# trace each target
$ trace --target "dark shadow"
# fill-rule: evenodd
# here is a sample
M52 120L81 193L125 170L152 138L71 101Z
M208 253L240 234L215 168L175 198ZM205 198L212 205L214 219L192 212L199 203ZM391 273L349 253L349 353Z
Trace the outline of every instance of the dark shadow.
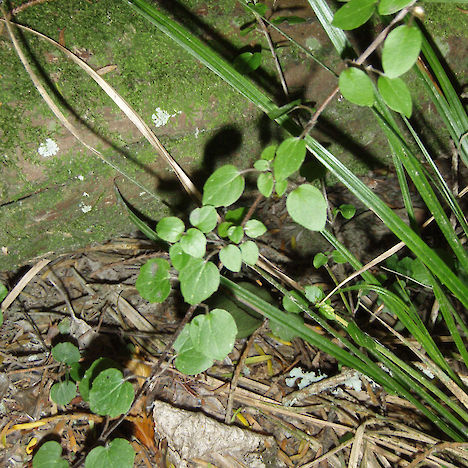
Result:
M221 34L216 31L183 5L176 0L158 0L158 7L162 8L193 34L199 38L226 60L231 63L242 52L235 47ZM254 81L257 85L280 101L281 103L285 99L281 86L275 73L271 74L260 68L249 76L250 80Z
M206 144L204 151L202 168L193 175L192 179L197 186L198 187L202 188L206 180L214 171L217 167L228 162L229 159L241 148L242 142L242 135L238 128L232 125L226 125L217 131Z
M334 123L322 115L317 124L316 129L323 135L331 139L333 142L338 144L355 157L363 161L370 169L379 168L384 168L385 164L373 155L366 147L355 140L349 135L347 134ZM323 147L327 145L322 143Z

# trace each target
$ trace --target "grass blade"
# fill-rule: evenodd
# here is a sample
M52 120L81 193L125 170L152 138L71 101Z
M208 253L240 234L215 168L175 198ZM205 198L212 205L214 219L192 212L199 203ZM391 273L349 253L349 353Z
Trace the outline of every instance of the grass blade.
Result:
M380 199L336 157L327 150L315 139L308 135L304 138L309 149L328 170L332 173L358 198L381 219L394 234L407 245L452 292L464 306L468 308L468 286L464 284L431 248L416 234ZM187 30L170 19L144 0L128 0L127 3L209 68L267 114L280 109L270 99L259 90L246 78L235 70L230 64L220 57ZM300 136L302 129L286 115L283 115L275 121L294 136Z

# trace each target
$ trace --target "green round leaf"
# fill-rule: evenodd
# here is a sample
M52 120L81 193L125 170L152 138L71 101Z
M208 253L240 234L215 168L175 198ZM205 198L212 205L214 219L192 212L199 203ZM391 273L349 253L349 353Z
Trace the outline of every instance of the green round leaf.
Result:
M335 12L335 14L332 23L333 26L346 30L352 30L364 24L372 15L374 11L374 6L377 0L351 0Z
M288 182L287 180L280 180L276 182L275 186L275 190L278 196L282 196L286 191L287 190Z
M412 0L380 0L378 7L379 14L383 15L387 15L392 14L402 9L411 3Z
M68 464L67 461L61 458L62 451L62 447L58 442L54 441L47 441L41 446L33 458L32 464L33 468L68 468Z
M342 204L341 206L340 204L339 210L341 214L344 218L349 220L350 219L355 215L356 211L356 207L350 204Z
M277 181L284 180L299 169L305 158L306 152L306 145L303 139L293 137L287 139L281 143L277 150L273 165L274 176Z
M314 257L313 262L313 267L317 269L327 264L328 260L328 258L325 254L321 253L317 253Z
M287 312L296 313L300 313L304 310L298 305L299 302L303 307L308 308L308 304L302 295L296 291L292 290L293 291L289 291L289 295L284 295L282 301L283 307ZM288 296L294 297L292 299Z
M263 3L259 3L261 2L254 4L251 5L251 8L255 10L260 16L265 16L267 10L267 6Z
M260 236L264 234L267 230L266 226L260 221L253 219L251 219L245 223L244 230L246 235L252 238L255 238Z
M60 382L53 385L50 390L50 397L52 401L59 405L67 405L76 395L76 384L72 382Z
M273 334L281 339L286 341L290 341L298 335L294 330L287 326L274 321L270 319L269 325L271 330ZM292 313L287 313L287 319L290 324L300 327L305 323L301 315L296 314Z
M247 207L240 207L238 208L233 210L229 210L226 212L225 219L226 221L231 222L237 224L241 223L247 211Z
M260 173L257 179L257 187L260 193L267 198L272 194L274 183L273 177L272 173L269 172L265 173Z
M134 465L135 451L129 442L124 439L118 438L113 440L107 445L104 447L99 446L90 451L85 460L85 468L101 468L105 467L132 468Z
M334 250L332 253L332 257L335 262L339 264L345 263L349 262L348 261L344 255L339 251L338 250Z
M136 288L142 297L148 301L154 303L161 303L167 298L171 290L170 277L170 264L165 259L159 258L154 258L149 260L141 267L140 272L135 284Z
M173 266L179 271L187 264L191 257L183 251L182 247L181 247L180 243L176 243L171 246L169 250L169 255Z
M99 358L94 361L86 371L84 375L79 384L79 390L82 397L84 401L89 401L89 392L92 384L95 378L98 374L104 370L111 368L115 368L119 367L116 362L108 358Z
M250 313L238 306L238 304L224 296L220 295L212 301L210 299L210 305L215 304L218 308L222 308L226 310L231 314L235 321L237 329L236 339L239 339L247 337L251 335L262 323L261 318Z
M178 336L173 344L173 347L177 353L182 352L183 350L189 348L187 347L193 348L193 345L190 338L190 331L189 333L190 324L186 324Z
M317 286L312 285L308 285L304 287L304 292L307 299L313 304L315 304L322 300L325 296L325 295L322 289Z
M210 368L214 364L214 360L210 358L196 350L192 346L192 348L185 350L178 355L175 361L175 367L181 372L187 375L195 375L205 371Z
M8 291L6 287L3 283L0 283L0 303L4 300L8 293Z
M70 333L70 329L71 321L69 317L66 317L60 321L58 325L58 327L60 334L68 334Z
M190 228L182 238L179 243L180 243L182 249L185 253L197 258L201 258L205 255L206 249L206 238L204 234L199 230L195 228Z
M410 92L403 80L399 78L391 79L385 76L380 76L378 80L378 88L381 95L386 104L393 110L403 114L409 118L412 112L412 100Z
M231 222L223 222L218 225L218 235L223 238L228 236L228 232L231 226L233 226L233 223Z
M263 150L261 154L261 159L263 159L267 161L269 161L273 160L274 156L275 156L276 150L278 146L276 145L270 145Z
M194 305L202 302L213 294L218 288L220 280L219 272L215 265L211 262L205 262L201 259L192 257L185 267L180 271L179 276L181 291L185 301L190 304Z
M178 354L175 363L176 368L181 372L188 375L194 375L204 371L213 365L214 359L208 357L194 348L190 335L190 324L187 324L177 338L173 346Z
M192 225L199 229L202 233L207 233L211 231L216 227L217 223L217 214L216 210L213 206L209 205L204 206L193 210L190 215L190 221Z
M374 91L372 82L365 72L355 67L349 67L340 74L339 81L340 92L346 99L355 104L363 106L372 106L375 100Z
M116 417L128 411L133 401L134 395L134 391L130 382L124 381L122 372L114 367L101 372L95 378L92 384L89 394L90 408L94 413L102 415L107 415L112 418Z
M385 40L382 51L382 64L384 72L388 78L396 78L408 71L416 62L421 49L422 35L420 31L417 27L413 26L402 25L391 31Z
M233 65L237 70L239 72L243 74L248 74L255 70L260 66L261 62L261 52L255 52L254 53L248 52L244 52L235 58Z
M261 171L266 171L269 169L270 165L268 161L261 159L256 161L255 162L253 166L256 170Z
M228 238L233 242L237 244L241 241L244 235L244 231L242 227L240 226L231 226L228 230Z
M232 350L237 333L237 329L235 321L231 314L225 310L221 309L216 309L207 314L199 315L194 318L190 324L189 332L194 348L210 358L218 360L223 360Z
M327 204L322 194L317 188L307 184L303 184L298 187L289 194L287 198L286 204L288 212L291 217L295 222L308 229L314 231L319 231L324 229L326 221L326 216Z
M246 241L240 245L240 249L242 257L242 261L248 265L254 265L257 263L259 255L259 250L257 245L252 241Z
M185 226L182 220L176 217L166 217L161 219L158 223L156 227L156 231L159 237L165 241L173 243L178 241L185 230Z
M84 370L81 364L79 363L74 363L70 365L70 369L69 374L72 379L76 382L80 382L83 379L84 375Z
M321 305L320 304L319 311L323 316L325 318L328 320L336 320L337 316L337 315L333 307L328 303L325 303Z
M231 205L239 199L243 192L245 185L244 179L236 167L232 165L225 165L216 170L208 179L204 185L203 200L203 205L212 205L215 207Z
M62 342L55 345L52 349L52 355L56 361L64 363L70 365L79 361L81 356L78 348L73 344L69 342Z
M239 272L241 268L242 263L242 259L241 250L236 246L231 244L223 247L219 253L220 260L227 269L234 272Z

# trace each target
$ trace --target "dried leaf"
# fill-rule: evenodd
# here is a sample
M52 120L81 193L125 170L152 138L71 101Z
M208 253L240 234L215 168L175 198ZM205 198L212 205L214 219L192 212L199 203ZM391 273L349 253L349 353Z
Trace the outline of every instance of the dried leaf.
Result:
M111 65L108 65L100 68L96 70L96 73L101 76L102 76L113 71L117 69L117 65L113 65L115 64Z

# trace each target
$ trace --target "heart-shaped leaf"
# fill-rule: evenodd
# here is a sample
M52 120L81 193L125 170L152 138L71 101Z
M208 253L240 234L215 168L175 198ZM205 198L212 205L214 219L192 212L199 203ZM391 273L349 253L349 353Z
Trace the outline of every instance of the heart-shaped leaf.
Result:
M217 214L216 210L213 206L209 205L204 206L193 210L190 215L190 221L192 225L199 229L202 233L207 233L211 231L216 227L217 221Z
M220 250L219 255L220 260L227 269L234 272L239 272L241 268L242 262L242 257L241 250L236 246L231 244L224 247Z
M257 187L260 193L267 198L271 196L273 190L274 182L273 176L272 173L269 172L265 173L260 173L257 179Z
M79 389L81 396L85 401L89 401L89 392L92 384L97 375L104 370L111 368L117 368L118 364L114 361L108 358L99 358L93 362L85 372L84 375L79 384Z
M170 264L165 259L159 258L154 258L149 260L141 267L140 272L135 284L136 288L142 297L152 303L161 303L167 298L171 290L170 277Z
M266 226L260 221L259 220L251 219L245 223L244 230L246 235L252 238L255 238L260 236L264 234L267 230Z
M76 395L76 384L72 382L60 382L53 385L50 390L50 397L52 401L59 405L66 405L71 402L71 401Z
M191 321L189 331L192 342L195 349L212 359L223 360L232 350L237 332L237 328L234 320L231 314L225 310L221 309L215 309L208 314L199 315Z
M132 384L124 380L122 372L114 367L100 372L93 382L89 393L90 401L90 408L95 414L106 415L113 418L125 413L130 407L133 401L134 396L134 392Z
M69 342L62 342L55 345L52 349L52 355L56 361L64 363L70 365L79 361L81 357L79 349L73 344Z
M252 241L246 241L240 245L240 248L243 262L249 265L254 265L257 263L259 255L259 250L257 245Z
M228 238L233 242L237 244L241 241L244 235L244 229L240 226L232 226L228 229L227 234L228 232Z
M135 451L129 442L124 439L118 438L111 441L109 444L104 447L96 447L90 451L85 460L85 468L100 468L107 467L132 468L134 464Z
M231 205L239 199L243 192L245 185L244 179L237 168L232 165L225 165L216 170L207 180L204 186L203 199L203 205L211 205L215 207Z
M182 238L179 242L183 251L188 254L194 257L201 258L205 255L206 249L206 238L204 234L199 230L195 228L190 228Z
M54 441L47 441L41 446L33 458L32 464L33 468L68 468L68 464L67 461L61 458L62 451L62 447L58 442Z
M166 217L161 219L158 223L156 227L156 231L159 237L165 241L173 243L178 241L184 232L185 228L183 221L176 217Z
M190 255L185 253L181 247L180 243L176 243L171 246L169 250L169 255L173 266L179 271L187 264L191 257Z
M181 291L185 301L192 305L202 302L213 294L218 288L220 279L219 272L215 265L211 262L206 262L199 258L191 258L185 267L180 271L179 276Z
M189 332L190 324L187 324L184 328L175 342L173 346L178 353L175 363L176 368L181 372L188 375L195 375L204 371L213 365L214 359L208 357L194 348Z
M326 215L327 205L325 200L318 188L308 184L303 184L298 187L288 195L286 204L288 212L291 217L295 222L312 231L319 231L324 229L326 221Z
M274 174L276 181L284 180L299 169L304 160L306 153L306 145L303 139L294 137L284 140L277 149L273 165Z

